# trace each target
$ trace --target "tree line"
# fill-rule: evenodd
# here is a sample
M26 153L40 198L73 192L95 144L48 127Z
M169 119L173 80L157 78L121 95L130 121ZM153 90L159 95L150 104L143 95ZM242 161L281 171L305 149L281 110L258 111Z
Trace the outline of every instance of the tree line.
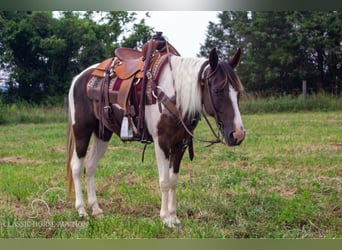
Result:
M300 93L302 81L307 80L309 91L316 92L323 91L336 94L341 92L342 80L342 12L338 11L321 12L317 11L283 11L279 12L273 11L223 11L218 14L218 22L209 22L206 38L202 45L199 55L206 56L208 52L208 48L216 46L222 57L227 58L239 48L243 51L241 65L237 69L245 88L249 92L255 92L267 95Z
M6 102L25 101L35 103L62 101L67 92L72 78L88 66L113 56L115 48L122 46L129 47L138 47L151 37L153 29L145 24L145 19L137 20L136 13L123 11L103 12L74 12L68 11L64 12L40 11L27 12L19 11L0 11L0 66L3 70L11 72L9 82L7 82L9 89L4 98Z
M208 23L205 41L197 41L202 44L198 56L207 56L210 49L216 47L223 58L227 58L239 48L242 49L241 65L237 69L247 92L253 92L264 95L271 95L300 93L302 80L306 80L310 91L319 92L340 93L342 88L342 11L329 11L325 12L315 11L218 11L218 21ZM137 20L136 13L123 11L101 12L71 12L33 11L29 12L19 11L0 11L0 69L11 72L8 83L9 89L2 98L2 102L13 102L22 100L34 103L54 102L63 100L68 90L72 77L90 65L112 56L116 48L121 46L138 48L152 36L154 29L145 24L145 19Z

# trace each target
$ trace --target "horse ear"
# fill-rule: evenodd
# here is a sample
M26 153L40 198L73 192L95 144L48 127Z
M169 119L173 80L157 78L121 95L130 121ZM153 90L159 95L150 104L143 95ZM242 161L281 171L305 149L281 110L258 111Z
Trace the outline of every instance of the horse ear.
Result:
M238 49L234 56L229 59L228 63L229 63L231 67L235 68L239 63L240 60L241 50L239 47Z
M216 49L217 48L213 48L210 52L209 57L209 63L211 67L213 70L216 69L216 68L218 64L218 55Z

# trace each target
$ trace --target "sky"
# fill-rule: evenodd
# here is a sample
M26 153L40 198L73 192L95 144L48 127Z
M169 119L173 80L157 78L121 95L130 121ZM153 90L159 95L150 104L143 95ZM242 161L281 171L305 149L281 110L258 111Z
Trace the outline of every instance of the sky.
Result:
M164 36L178 51L183 57L196 57L200 49L200 44L203 44L206 36L207 28L209 21L217 22L217 11L149 11L150 17L146 17L145 20L146 25L153 27L155 31L162 31ZM138 14L137 17L138 20L145 17L146 11L134 11Z

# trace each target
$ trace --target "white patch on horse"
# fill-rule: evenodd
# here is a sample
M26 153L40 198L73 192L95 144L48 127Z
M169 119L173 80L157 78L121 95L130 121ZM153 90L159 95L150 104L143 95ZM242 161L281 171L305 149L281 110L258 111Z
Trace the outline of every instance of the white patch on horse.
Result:
M83 199L82 192L82 187L81 178L83 167L84 158L80 158L78 157L75 149L74 150L71 161L72 175L74 183L75 191L75 206L77 210L80 217L87 217L88 215L86 211Z
M160 75L159 81L158 83L158 87L160 87L163 92L169 97L174 97L176 93L175 90L173 83L172 85L173 80L172 71L171 73L170 67L167 63L162 70L162 72ZM172 55L171 59L173 57ZM159 114L159 111L158 112Z
M147 128L154 140L157 139L158 132L157 129L157 124L159 123L161 114L160 113L157 104L153 104L155 105L149 105L145 106L145 120Z
M74 95L74 91L75 85L78 80L78 78L82 76L84 73L86 71L93 68L94 69L100 64L98 63L96 64L95 64L82 71L82 72L73 78L69 92L68 96L69 108L70 115L72 123L72 125L74 125L76 121L75 120L75 108Z
M237 91L233 88L231 84L229 84L229 93L230 99L232 103L232 105L234 112L234 121L235 129L238 130L243 130L243 125L242 120L239 109L238 104L238 95Z

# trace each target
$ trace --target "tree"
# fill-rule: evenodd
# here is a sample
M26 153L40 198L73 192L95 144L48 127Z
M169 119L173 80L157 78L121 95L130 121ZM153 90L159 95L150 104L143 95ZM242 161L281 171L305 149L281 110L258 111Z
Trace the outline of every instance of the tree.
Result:
M342 41L340 29L341 25L341 12L271 12L225 11L218 14L219 21L217 24L209 23L207 35L205 42L201 47L200 55L206 56L208 47L217 46L222 53L222 57L226 58L235 51L238 47L242 48L243 53L241 62L242 66L237 69L247 91L254 91L272 94L277 93L292 93L299 90L302 79L306 79L310 82L316 82L315 91L331 88L330 83L341 83L341 47Z
M301 45L299 49L302 55L302 77L307 79L314 84L312 87L319 91L325 90L330 91L337 87L337 83L341 85L342 37L341 29L342 21L342 12L333 11L329 12L313 12L306 11L302 12L294 12L289 19L292 21L295 34L298 41Z
M144 43L148 41L151 37L152 31L153 31L150 27L146 26L145 21L143 18L139 23L137 23L133 24L133 28L132 31L128 37L124 37L124 40L121 46L126 47L134 48L138 49L142 47Z
M10 87L12 88L16 87L17 95L24 99L29 101L36 100L40 100L43 87L42 84L47 73L45 65L48 59L44 54L43 50L40 46L41 41L47 38L51 33L51 28L54 24L53 23L52 16L50 12L42 13L38 12L34 13L28 12L22 12L10 13L6 12L2 14L2 23L3 27L1 41L4 47L4 53L1 58L1 62L8 64L13 71L11 75L17 81Z
M8 12L2 11L0 15L0 52L0 68L10 68L13 81L10 85L13 99L20 99L32 102L39 103L48 99L63 99L69 87L72 77L88 66L112 56L116 47L125 42L120 40L128 25L135 21L134 14L122 11L98 13L90 12L61 12L57 19L52 12ZM138 44L153 30L141 22L134 27L134 40L130 34L130 45ZM103 17L101 21L94 18L98 14Z

